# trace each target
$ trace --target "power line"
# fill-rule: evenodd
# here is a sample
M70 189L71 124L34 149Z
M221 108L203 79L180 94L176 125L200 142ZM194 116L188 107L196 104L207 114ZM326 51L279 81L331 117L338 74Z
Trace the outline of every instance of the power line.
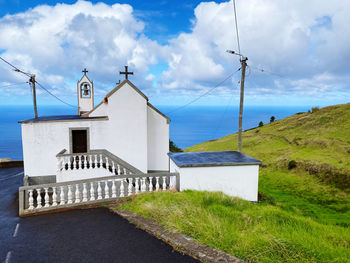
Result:
M237 45L239 53L241 54L240 45L239 34L238 29L237 16L236 7L235 0L233 0L234 13L235 19L236 36L237 40Z
M12 67L14 71L27 75L29 77L32 75L29 73L27 73L19 69L13 65L9 62L4 59L0 56L0 59L4 62Z
M234 72L232 73L222 81L206 92L194 99L186 104L175 109L167 113L168 114L170 114L181 109L186 107L191 104L195 102L201 98L205 96L224 83L236 73L241 69L239 68Z
M220 120L218 124L214 133L214 138L216 138L216 135L223 122L224 118L234 96L234 94L233 92L224 111L220 118ZM238 81L236 86L235 89L235 90L237 89L239 84L240 84L240 81Z
M70 104L64 101L55 95L38 82L35 79L35 83L36 83L49 94L58 100L67 105L72 107L76 108L76 106ZM12 67L14 71L24 74L31 78L32 78L32 74L28 73L25 72L21 70L0 56L0 59L4 62ZM26 83L28 83L27 81Z
M277 73L272 72L264 69L252 66L247 66L250 67L259 71L263 73L267 73L268 74L277 76L281 78L288 78Z
M14 86L23 84L27 84L29 82L22 82L20 83L16 83L2 86L0 86L0 88L2 88Z
M38 82L36 81L35 81L39 86L49 94L58 100L67 105L75 108L77 107L64 101L52 93L42 85Z

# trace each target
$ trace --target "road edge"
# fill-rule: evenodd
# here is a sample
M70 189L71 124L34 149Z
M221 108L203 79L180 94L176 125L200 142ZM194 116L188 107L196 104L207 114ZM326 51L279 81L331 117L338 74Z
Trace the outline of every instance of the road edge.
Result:
M131 223L136 225L139 228L145 231L172 246L175 250L188 255L203 262L214 263L221 262L244 263L244 261L234 256L217 249L208 246L200 243L194 239L180 233L175 233L165 229L165 228L155 221L136 214L132 212L127 210L115 209L115 207L109 207L110 210L115 213L127 220Z

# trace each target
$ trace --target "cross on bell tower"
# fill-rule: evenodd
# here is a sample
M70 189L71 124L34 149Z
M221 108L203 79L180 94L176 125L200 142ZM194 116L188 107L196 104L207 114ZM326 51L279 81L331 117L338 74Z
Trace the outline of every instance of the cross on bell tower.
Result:
M82 71L84 74L85 76L88 71L85 67L83 71L82 69Z
M133 72L128 72L128 66L125 66L125 72L120 71L120 74L124 74L125 75L125 79L128 80L128 75L133 75Z

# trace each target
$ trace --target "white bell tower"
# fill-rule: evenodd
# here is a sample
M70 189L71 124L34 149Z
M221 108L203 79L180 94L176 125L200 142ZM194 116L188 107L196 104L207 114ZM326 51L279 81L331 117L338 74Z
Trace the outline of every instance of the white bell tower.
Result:
M90 81L86 74L88 72L86 68L82 71L84 74L83 76L77 84L78 105L78 114L81 115L93 109L94 107L94 95L93 82Z

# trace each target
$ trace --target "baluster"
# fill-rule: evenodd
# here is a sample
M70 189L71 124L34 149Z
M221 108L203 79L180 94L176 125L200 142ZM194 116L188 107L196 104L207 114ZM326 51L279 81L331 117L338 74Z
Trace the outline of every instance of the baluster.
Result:
M110 198L109 192L108 179L107 181L106 179L105 184L104 190L105 194L104 198L106 199Z
M132 195L132 186L133 188L132 182L132 178L129 178L128 192L128 196Z
M57 206L57 200L56 187L52 187L53 192L52 197L52 206Z
M81 201L86 202L88 201L87 196L87 192L86 183L83 183L83 200Z
M97 187L98 195L97 200L103 199L102 198L102 189L100 183L100 181L98 181L98 189Z
M121 173L120 166L121 165L117 164L117 174L120 175Z
M117 197L116 194L116 189L115 180L112 180L112 198L116 198Z
M85 169L86 163L85 159L85 155L81 155L81 168L84 169Z
M76 184L75 189L75 203L80 203L80 197L79 184Z
M156 177L156 186L155 190L158 191L159 189L159 177Z
M37 207L35 208L42 208L41 200L42 201L40 190L41 192L41 189L40 189L36 189L37 193Z
M70 185L68 185L68 192L67 197L68 201L67 204L72 204L72 186Z
M113 160L112 162L112 171L113 175L115 175L116 169L115 168L115 164Z
M93 182L91 182L90 185L90 201L94 201L95 200L95 196Z
M166 176L163 176L162 190L166 190Z
M93 163L92 160L92 156L93 155L89 154L89 169L90 169L94 168L92 166Z
M108 157L105 157L106 161L106 168L109 172L109 162Z
M135 178L135 193L138 194L139 192L139 178Z
M146 182L145 184L146 178L144 177L142 177L141 182L141 192L145 192L146 190Z
M98 161L96 153L94 156L94 168L98 168Z
M69 156L67 157L68 161L67 160L68 168L67 166L68 169L66 170L71 170L71 157Z
M127 173L126 168L123 168L123 172L125 172L122 174L126 175Z
M73 157L70 157L72 161L72 170L75 170L76 168L76 156L71 156Z
M124 180L123 178L120 182L120 197L124 197Z
M65 197L64 190L64 186L61 186L60 189L60 203L58 204L63 205L65 204Z
M103 158L101 153L100 155L100 168L104 167L103 166Z
M153 181L152 183L153 177L149 177L149 191L152 192L153 190Z
M44 208L45 207L49 207L49 199L48 188L44 188L45 194L44 198L45 202Z
M81 161L82 158L81 157L83 156L79 155L78 158L78 169L81 169L82 167L82 159Z
M27 191L29 192L29 199L29 201L28 199L29 203L29 208L27 209L31 210L34 209L34 203L33 194L33 190L31 189Z

